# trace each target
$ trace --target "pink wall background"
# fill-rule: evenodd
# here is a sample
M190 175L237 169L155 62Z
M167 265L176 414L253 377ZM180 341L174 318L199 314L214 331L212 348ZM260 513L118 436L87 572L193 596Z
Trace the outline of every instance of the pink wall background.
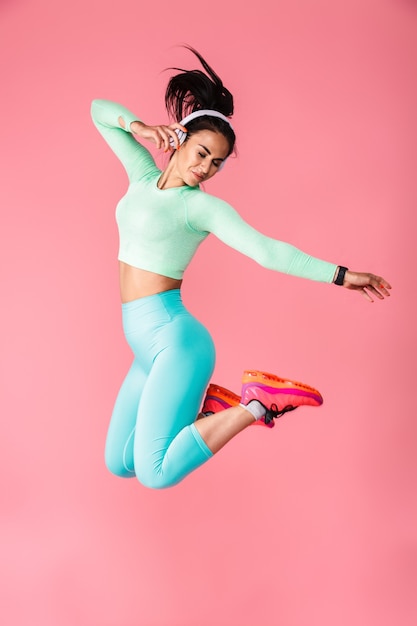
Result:
M416 332L415 262L417 5L410 0L296 0L261 0L253 4L218 2L188 5L171 2L100 1L4 0L0 3L2 180L1 185L1 434L0 619L7 626L323 626L414 625L417 621L416 411L414 404ZM271 273L212 239L200 251L188 273L183 292L188 306L212 331L219 353L214 380L237 391L242 369L254 367L303 380L321 389L326 401L322 409L300 411L280 421L272 432L250 428L207 464L174 489L158 493L109 475L103 464L103 444L113 401L131 358L122 334L117 279L115 205L125 189L125 173L90 123L89 106L95 96L121 101L151 123L165 120L162 99L167 77L161 70L169 65L190 65L191 57L174 45L188 41L203 53L235 94L239 155L206 189L227 199L256 227L322 258L384 275L394 285L390 300L369 305L357 293Z

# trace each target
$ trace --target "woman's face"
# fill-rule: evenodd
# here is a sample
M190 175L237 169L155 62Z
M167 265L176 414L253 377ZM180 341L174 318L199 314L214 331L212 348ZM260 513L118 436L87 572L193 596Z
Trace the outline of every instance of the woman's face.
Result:
M227 158L229 150L229 145L228 141L222 134L209 130L201 130L190 136L182 145L177 154L177 166L179 174L186 185L191 186L195 186L210 179L218 170L222 162Z

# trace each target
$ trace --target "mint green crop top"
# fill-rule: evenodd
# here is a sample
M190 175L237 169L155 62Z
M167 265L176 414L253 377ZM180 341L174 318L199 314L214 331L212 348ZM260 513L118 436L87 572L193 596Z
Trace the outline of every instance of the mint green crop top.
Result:
M175 279L182 279L185 270L202 242L211 233L227 245L248 256L265 268L317 281L332 283L337 266L306 254L290 244L265 236L247 224L228 203L203 191L198 187L185 186L161 190L156 186L161 173L149 151L138 142L130 132L130 124L138 118L121 105L105 100L94 100L91 109L93 122L105 140L123 164L129 179L128 191L117 205L116 214L120 242L118 259L130 265ZM127 129L121 128L118 119L120 115L124 121Z

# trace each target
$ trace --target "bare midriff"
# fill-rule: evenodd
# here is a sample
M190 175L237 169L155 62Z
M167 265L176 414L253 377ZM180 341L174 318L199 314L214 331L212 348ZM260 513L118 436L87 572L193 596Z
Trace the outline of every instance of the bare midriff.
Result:
M180 288L183 280L178 280L145 270L134 267L123 262L119 261L120 289L122 303L126 303L144 297L171 290Z

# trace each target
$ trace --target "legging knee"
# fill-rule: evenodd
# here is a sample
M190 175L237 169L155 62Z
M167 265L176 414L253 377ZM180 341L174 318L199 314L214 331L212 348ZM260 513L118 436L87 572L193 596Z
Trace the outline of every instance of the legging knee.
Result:
M158 471L154 468L148 466L142 462L135 467L136 477L139 482L145 487L152 489L166 489L178 483L182 479L178 479L174 481L162 471Z
M135 470L127 467L125 460L120 454L116 454L110 449L106 448L105 453L105 464L107 468L113 475L124 478L131 478L135 476Z
M162 489L174 486L193 471L212 458L213 454L200 435L194 424L182 429L174 438L170 444L163 448L160 437L158 441L158 447L153 449L149 444L140 446L139 441L135 451L135 458L134 462L137 479L145 486L154 489Z

